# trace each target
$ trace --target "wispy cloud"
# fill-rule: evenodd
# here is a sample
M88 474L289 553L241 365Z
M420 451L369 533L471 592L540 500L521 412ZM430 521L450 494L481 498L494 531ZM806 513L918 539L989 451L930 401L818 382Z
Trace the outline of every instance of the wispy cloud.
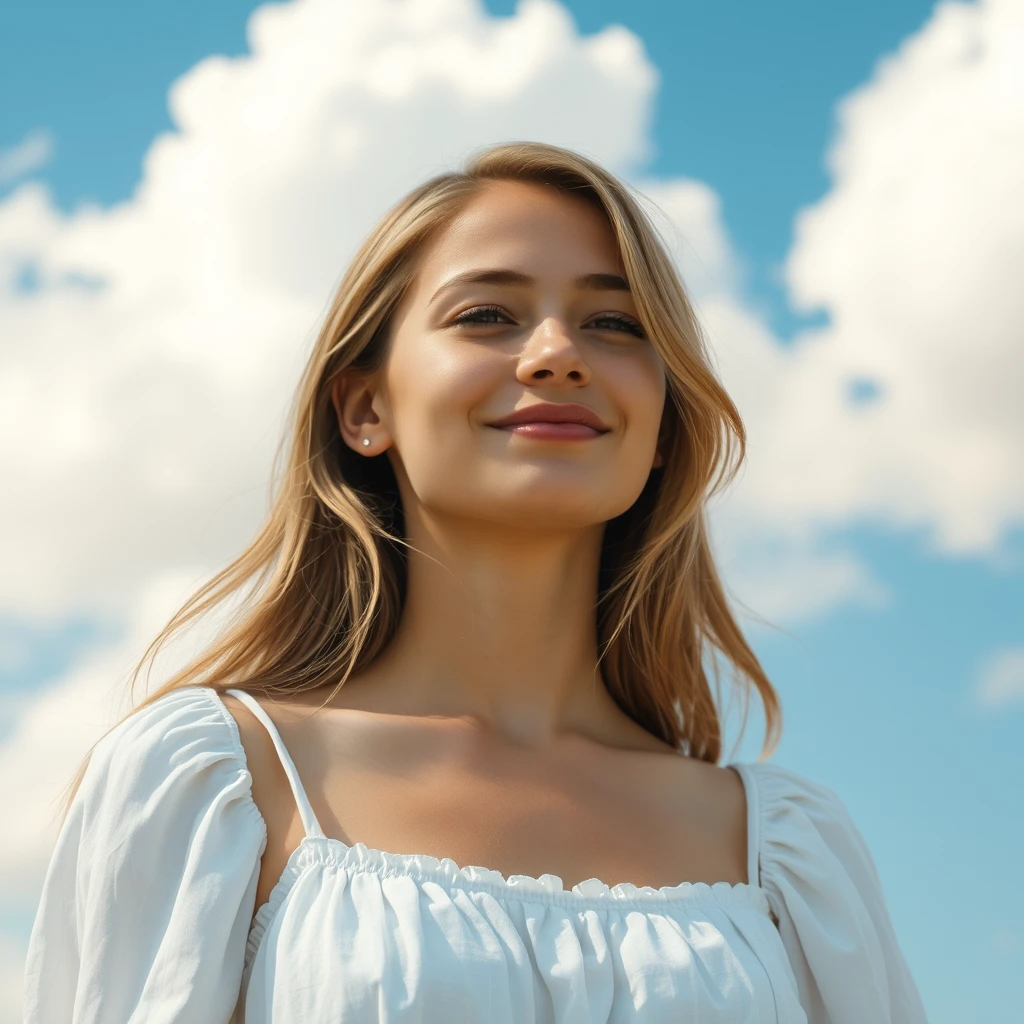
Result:
M1016 703L1024 703L1024 646L1016 646L1003 649L993 653L983 662L979 669L975 691L978 702L983 708L998 709Z
M53 155L54 143L52 133L45 129L37 129L29 134L19 143L12 147L0 150L0 186L6 185L27 175L47 164Z

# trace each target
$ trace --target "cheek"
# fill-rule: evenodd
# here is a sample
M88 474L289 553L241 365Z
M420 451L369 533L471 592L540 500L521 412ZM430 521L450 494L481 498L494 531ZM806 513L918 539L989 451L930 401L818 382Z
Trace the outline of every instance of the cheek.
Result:
M497 376L493 371L493 360L441 345L423 345L413 358L406 360L389 378L389 403L391 407L392 459L401 463L398 475L404 503L411 524L414 508L421 507L437 513L448 511L462 514L487 513L490 487L481 482L481 447L474 420L479 418L479 410L494 393Z
M660 359L652 351L627 358L615 360L615 364L607 368L608 389L613 402L622 412L628 424L627 432L633 444L647 446L648 442L653 446L660 427L666 396L666 379Z
M473 412L493 394L502 374L501 362L482 346L443 344L418 338L416 343L396 352L388 373L388 389L393 418L394 441L405 457L430 442L430 448L450 450L472 442L470 428Z

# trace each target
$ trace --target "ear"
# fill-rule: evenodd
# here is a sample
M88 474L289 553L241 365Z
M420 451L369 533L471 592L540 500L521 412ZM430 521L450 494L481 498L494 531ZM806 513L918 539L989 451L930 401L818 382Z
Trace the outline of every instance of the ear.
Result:
M352 371L343 371L331 385L331 397L342 439L352 449L365 455L379 455L392 445L392 440L389 431L373 407L378 393L378 388L372 377Z

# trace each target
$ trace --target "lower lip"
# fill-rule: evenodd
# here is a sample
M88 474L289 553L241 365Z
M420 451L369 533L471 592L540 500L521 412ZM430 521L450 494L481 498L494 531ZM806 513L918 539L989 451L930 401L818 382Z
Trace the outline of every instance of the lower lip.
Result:
M571 423L530 422L502 426L498 428L524 437L541 440L563 441L568 440L582 440L601 436L602 432L584 424Z

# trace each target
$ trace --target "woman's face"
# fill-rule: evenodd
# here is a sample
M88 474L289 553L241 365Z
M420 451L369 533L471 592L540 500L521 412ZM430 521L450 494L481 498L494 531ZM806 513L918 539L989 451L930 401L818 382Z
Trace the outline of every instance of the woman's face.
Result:
M543 186L514 182L496 182L485 187L423 252L414 282L393 319L390 349L364 422L346 438L357 451L390 455L408 517L413 502L434 515L540 529L577 528L604 523L633 505L658 459L656 446L665 398L664 366L639 324L612 232L601 213L583 201ZM594 413L605 429L521 425L516 431L495 424L517 411L548 404L564 407L571 402ZM362 447L362 436L371 437L371 448Z

